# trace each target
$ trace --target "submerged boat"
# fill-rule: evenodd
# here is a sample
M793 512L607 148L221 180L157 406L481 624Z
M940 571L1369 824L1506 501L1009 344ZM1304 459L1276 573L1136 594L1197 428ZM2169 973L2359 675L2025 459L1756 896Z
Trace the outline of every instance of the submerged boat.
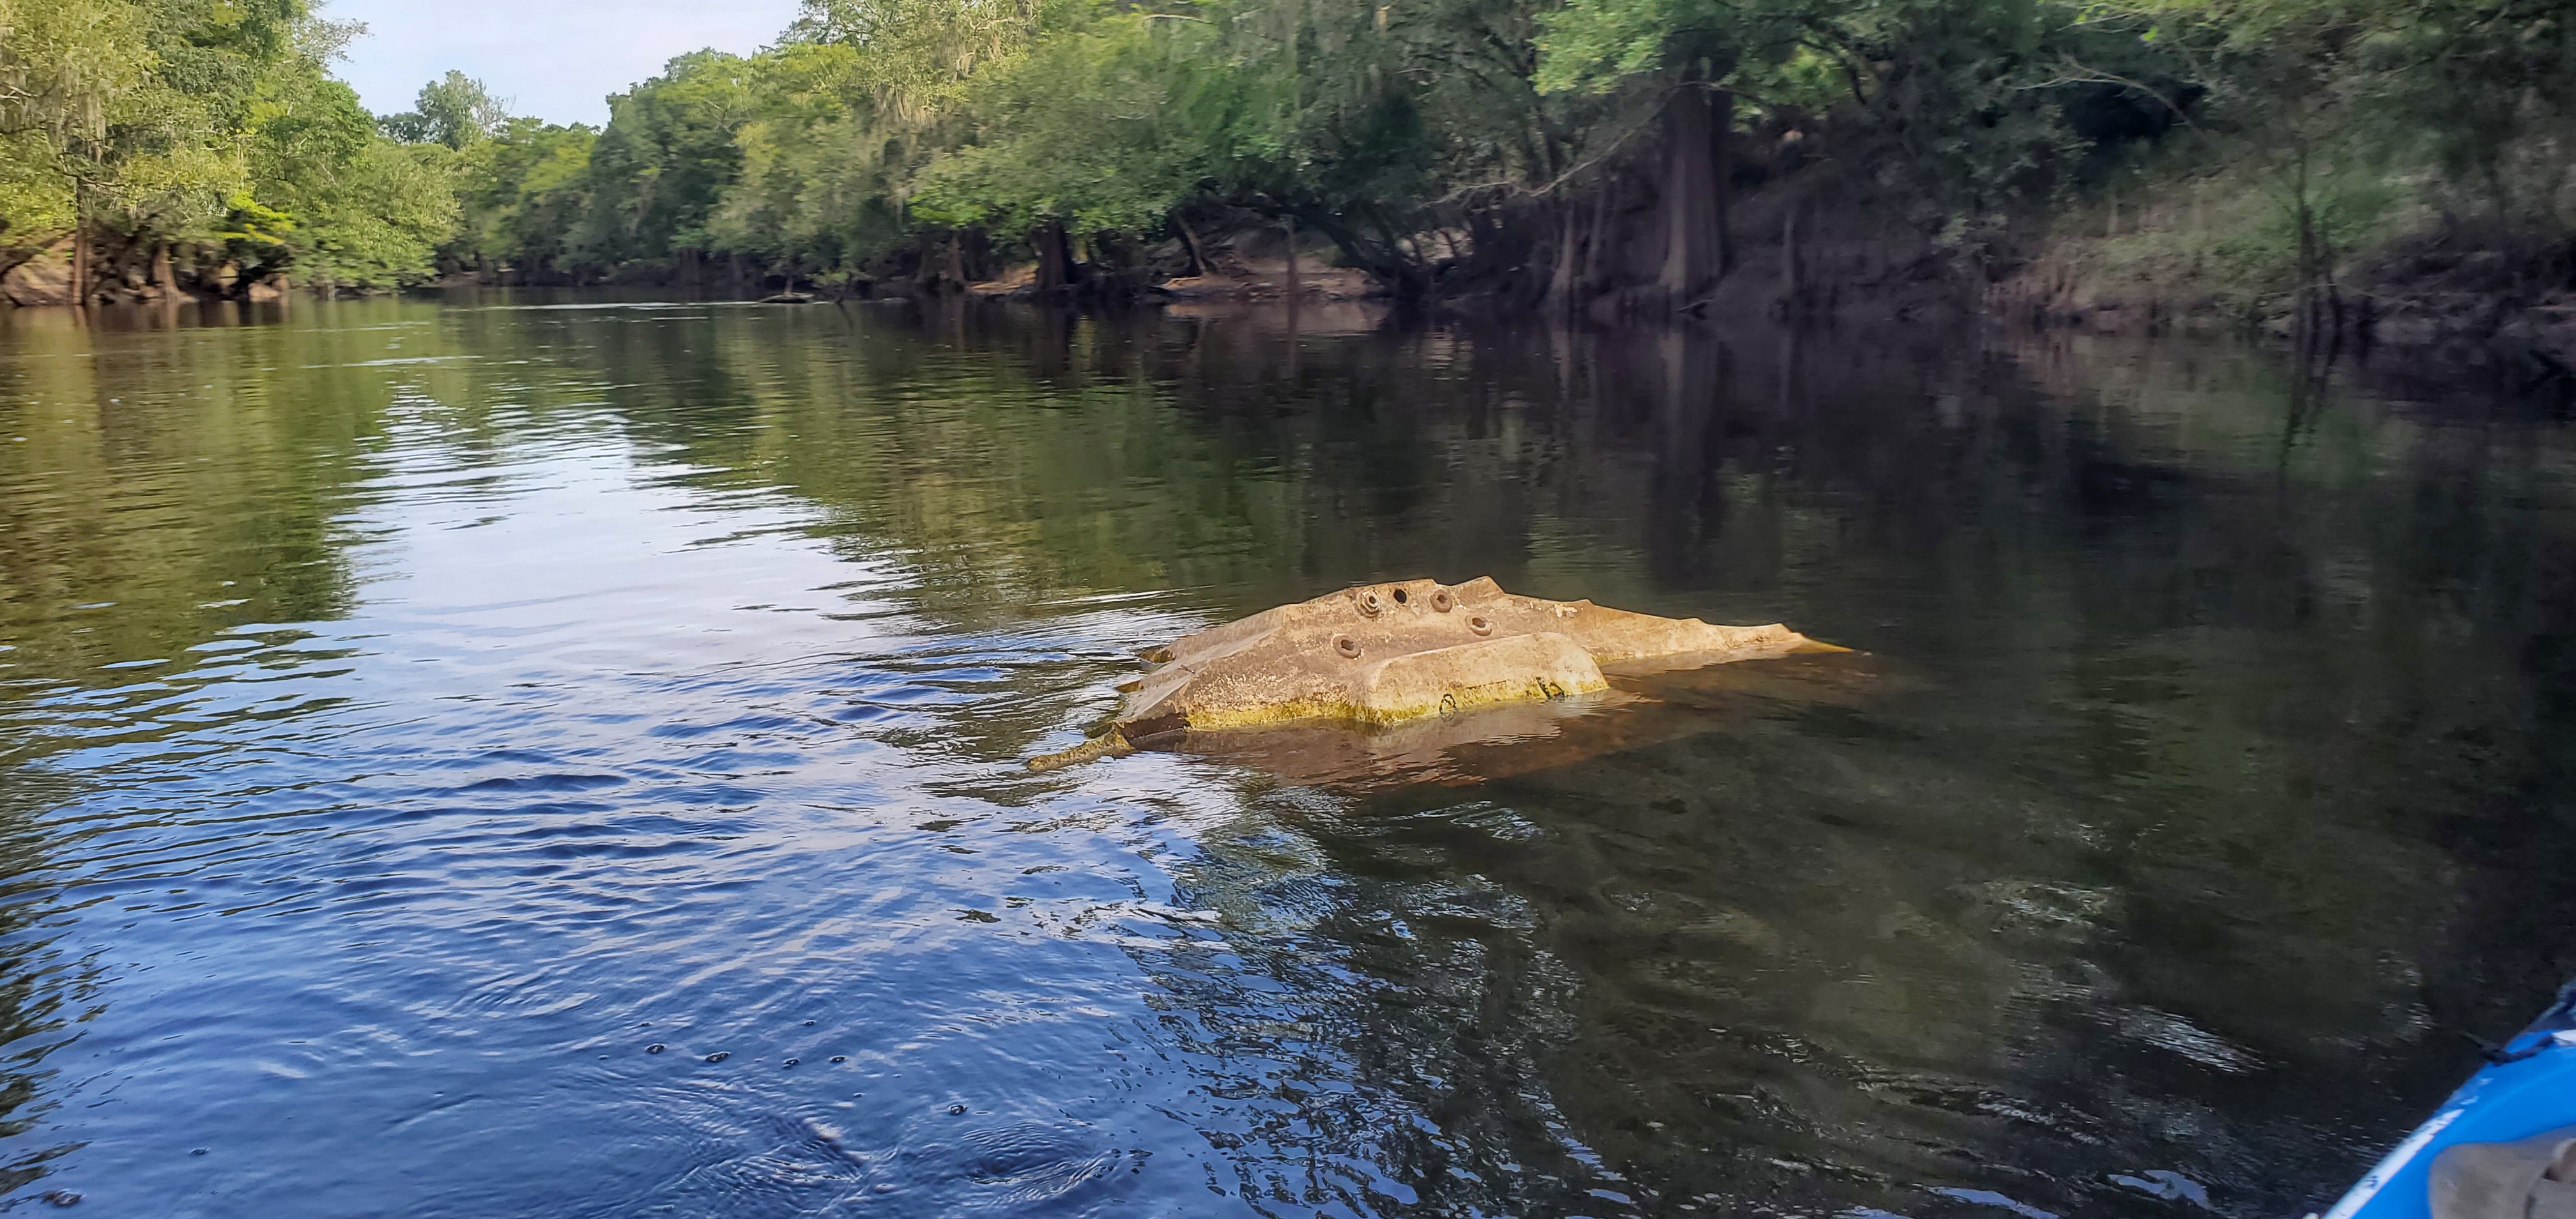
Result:
M2349 1191L2322 1219L2576 1219L2576 983L2570 983L2535 1023L2487 1054L2488 1062Z
M1145 654L1157 667L1129 685L1117 720L1083 745L1030 760L1032 770L1049 770L1144 748L1169 747L1197 735L1326 723L1380 730L1488 709L1605 694L1613 674L1631 676L1797 654L1848 652L1779 625L1731 626L1509 594L1488 577L1453 585L1422 578L1356 587L1272 609L1200 632Z

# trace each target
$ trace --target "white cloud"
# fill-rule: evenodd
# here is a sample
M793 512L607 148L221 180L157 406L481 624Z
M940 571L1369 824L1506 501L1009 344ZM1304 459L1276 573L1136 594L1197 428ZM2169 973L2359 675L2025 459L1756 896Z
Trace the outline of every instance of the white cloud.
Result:
M364 21L370 33L352 44L337 72L357 89L366 106L380 114L408 110L422 85L454 68L484 81L495 94L510 99L513 111L552 121L602 123L607 117L605 97L659 72L669 58L706 47L743 54L772 43L798 12L795 0L402 0L332 0L324 14L332 19Z

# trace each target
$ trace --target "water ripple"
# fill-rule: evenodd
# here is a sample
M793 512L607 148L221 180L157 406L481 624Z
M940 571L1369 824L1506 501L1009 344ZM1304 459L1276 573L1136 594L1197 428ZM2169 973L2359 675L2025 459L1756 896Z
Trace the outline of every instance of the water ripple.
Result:
M2492 461L2496 419L2397 403L2285 445L2269 367L2202 353L2187 380L2153 359L1683 341L1640 354L1615 338L1283 333L1251 324L648 305L304 303L274 326L89 331L0 315L0 455L0 1207L64 1187L105 1212L169 1215L1490 1215L2299 1213L2414 1111L2403 1088L2447 1074L2420 996L2512 990L2444 944L2536 944L2513 920L2575 908L2544 870L2480 844L2538 841L2508 812L2562 798L2565 606L2528 574L2576 568L2560 424L2518 423L2546 461ZM1019 766L1114 707L1137 646L1355 579L1493 574L1514 587L1726 620L1789 620L1881 653L1863 689L1676 687L1672 712L1539 760L1518 740L1362 785L1307 781L1232 758L1150 753L1042 776Z

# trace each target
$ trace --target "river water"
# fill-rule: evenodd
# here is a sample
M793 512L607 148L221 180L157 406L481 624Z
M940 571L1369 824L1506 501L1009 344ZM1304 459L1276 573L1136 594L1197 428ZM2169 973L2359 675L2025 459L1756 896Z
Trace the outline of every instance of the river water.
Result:
M2233 346L1907 332L1596 336L1380 326L1353 312L1157 318L494 298L0 321L0 1201L152 1216L1388 1215L2291 1216L2322 1204L2424 1111L2576 961L2576 429L2481 368L2380 358L2316 371ZM1080 740L1151 644L1270 605L1377 578L1493 576L1511 590L1733 622L1783 621L1860 654L1730 670L1662 692L1655 715L1357 763L1309 752L1151 753L1035 776L1020 759Z

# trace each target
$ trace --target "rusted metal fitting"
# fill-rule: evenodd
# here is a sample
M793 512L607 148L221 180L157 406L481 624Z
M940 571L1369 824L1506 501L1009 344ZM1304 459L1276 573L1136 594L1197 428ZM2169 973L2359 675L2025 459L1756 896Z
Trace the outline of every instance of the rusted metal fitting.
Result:
M1455 607L1455 600L1451 592L1445 587L1435 588L1431 595L1429 605L1437 612L1446 614Z
M1477 615L1469 617L1468 626L1472 633L1481 637L1490 635L1494 629L1492 621L1484 615Z
M1333 646L1335 651L1346 659L1356 660L1361 656L1362 650L1359 644L1347 635L1335 637Z
M1360 590L1355 599L1356 605L1364 616L1372 618L1377 617L1382 610L1383 606L1380 596L1376 590Z

